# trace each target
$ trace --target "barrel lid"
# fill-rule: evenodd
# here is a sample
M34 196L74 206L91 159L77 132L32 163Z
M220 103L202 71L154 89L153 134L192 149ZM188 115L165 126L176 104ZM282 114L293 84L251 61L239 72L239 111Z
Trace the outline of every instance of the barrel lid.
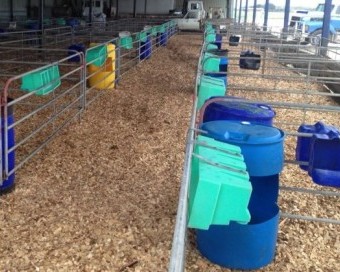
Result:
M202 130L207 131L209 135L217 140L233 143L258 144L271 143L276 142L282 139L283 135L282 131L274 127L267 126L255 124L252 124L248 122L217 120L219 121L213 121L202 124Z
M119 36L120 38L129 37L131 36L131 33L128 31L121 31L120 33L119 31Z
M228 112L233 115L237 115L238 116L243 117L248 120L251 119L267 118L270 119L274 117L276 113L272 110L270 106L263 104L250 103L239 101L218 101L220 102L215 102L210 104L208 107L211 109L217 110L219 111Z

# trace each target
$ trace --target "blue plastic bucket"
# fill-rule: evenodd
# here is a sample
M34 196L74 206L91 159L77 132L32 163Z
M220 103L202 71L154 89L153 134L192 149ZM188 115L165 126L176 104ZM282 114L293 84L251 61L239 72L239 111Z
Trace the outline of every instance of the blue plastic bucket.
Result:
M147 40L145 42L141 42L140 49L140 58L141 60L150 58L151 57L152 49L152 43L150 37L147 37Z
M315 183L320 185L327 186L340 187L340 132L334 127L328 127L329 131L325 134L314 134L311 141L311 149L309 161L308 173L312 178Z
M273 119L275 116L275 112L268 105L252 103L240 101L225 101L221 100L212 103L207 106L204 113L203 122L206 122L218 120L231 120L248 121L255 124L260 124L270 126L272 125Z
M219 120L217 121L212 121L201 124L201 129L207 132L207 136L215 139L224 142L236 145L240 147L246 163L248 172L250 176L269 176L279 174L283 168L284 158L283 146L284 136L284 132L274 127L267 126L256 124L252 124L248 122Z
M209 230L197 230L197 246L202 255L212 262L221 266L233 269L258 269L269 264L274 258L277 239L279 218L279 209L277 205L272 205L266 207L260 208L251 214L252 218L249 224L244 225L233 222L226 226L220 226L214 225L210 226Z
M296 160L301 162L308 163L309 161L310 154L311 150L311 142L312 138L310 137L305 137L299 136L297 141L296 152ZM326 135L331 131L337 130L336 129L321 122L318 122L313 125L310 125L306 124L302 125L298 128L298 132L302 133L321 134ZM307 171L308 169L308 165L300 165L300 168Z
M3 174L5 171L5 166L4 162L5 158L5 154L4 149L5 151L4 137L5 133L4 128L4 122L6 118L7 120L7 126L9 126L13 124L14 123L13 106L8 107L7 114L7 119L4 115L4 110L2 105L1 108L1 126L2 160L2 168ZM10 175L5 179L0 187L0 191L3 192L9 190L13 187L15 178L15 173L13 173ZM12 128L8 130L8 149L12 148L15 144L15 135L14 128ZM15 166L15 151L10 152L7 157L8 161L8 167L9 173ZM8 102L13 101L9 97Z

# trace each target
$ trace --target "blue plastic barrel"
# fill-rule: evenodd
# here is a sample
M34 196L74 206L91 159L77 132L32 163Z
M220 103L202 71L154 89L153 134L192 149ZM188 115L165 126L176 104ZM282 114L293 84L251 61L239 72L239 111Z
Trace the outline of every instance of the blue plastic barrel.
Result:
M251 216L261 207L265 208L269 207L278 202L279 190L279 173L274 175L266 176L250 176L250 180L252 187L252 192L248 206L249 211Z
M34 30L38 30L39 28L39 22L37 21L27 21L26 24L27 29Z
M152 49L152 42L150 37L147 37L147 40L144 42L141 41L140 50L140 58L141 60L150 58L151 57Z
M157 46L165 46L167 45L168 37L167 31L163 32L165 33L159 33L157 34L156 43Z
M283 144L284 136L284 132L274 127L267 126L256 124L252 124L248 122L219 120L217 121L212 121L204 123L200 126L202 130L207 132L207 136L215 139L224 142L236 145L240 147L246 163L248 172L250 176L269 176L279 174L283 167L284 159Z
M222 35L220 34L216 34L215 38L215 42L212 44L214 44L219 48L217 49L221 49L222 45Z
M80 24L79 20L76 18L71 18L67 19L67 25L72 27L79 26Z
M231 120L248 121L255 124L260 124L270 126L272 126L273 118L275 117L275 113L270 106L263 104L252 103L240 101L217 101L210 104L206 107L203 118L203 122L206 122L218 120Z
M7 112L7 117L4 116L4 108L5 107L1 106L1 126L2 160L2 170L4 174L5 172L5 151L6 147L4 143L5 139L4 138L5 132L4 123L7 118L7 127L13 124L14 123L13 106L13 105L8 107ZM2 192L10 190L14 185L15 175L15 173L11 173L8 177L4 179L2 184L0 187L0 191ZM7 144L8 148L7 150L11 148L15 145L15 135L14 128L12 128L8 130L7 137ZM15 166L15 151L13 151L9 153L7 157L8 161L8 172L10 172ZM8 98L8 102L12 102L12 99Z
M85 54L86 48L84 44L80 43L76 44L72 44L72 45L68 47L68 55L71 56L75 54L75 52L73 51L82 52L83 52L85 56ZM68 59L70 60L68 61L73 62L80 62L80 57L81 56L77 55Z
M269 264L274 259L277 239L279 216L279 210L278 205L274 204L266 207L260 207L253 213L249 224L240 224L233 222L226 226L220 226L214 225L210 226L209 230L197 230L197 246L202 255L212 262L221 266L233 269L258 269Z

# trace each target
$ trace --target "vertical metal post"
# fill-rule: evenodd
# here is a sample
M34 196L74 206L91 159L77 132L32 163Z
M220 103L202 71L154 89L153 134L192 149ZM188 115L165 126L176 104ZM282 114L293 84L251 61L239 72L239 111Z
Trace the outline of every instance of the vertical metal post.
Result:
M262 61L262 75L266 74L265 73L266 60L267 52L267 47L265 47Z
M147 0L144 0L144 15L148 14L147 13Z
M27 0L27 4L26 13L28 20L31 16L31 0Z
M241 19L242 5L242 0L240 0L239 9L239 13L238 22L240 25Z
M136 8L136 4L137 0L134 0L133 7L133 18L136 18L136 13L137 15Z
M290 0L286 0L285 4L284 23L283 32L286 33L288 32L289 17L290 7Z
M321 45L322 47L326 47L328 46L328 42L330 31L330 21L332 6L332 0L325 0L325 4L323 22L322 32L321 41ZM327 52L323 52L324 55Z
M39 23L40 33L41 31L40 35L41 35L39 39L39 46L42 47L43 45L42 39L43 39L44 26L43 22L44 18L44 2L45 2L44 0L40 0L39 3Z
M13 4L13 0L9 0L10 12L10 21L14 21L14 13Z
M246 0L245 8L244 21L245 26L247 24L248 10L248 0Z
M253 13L252 24L255 25L256 21L257 6L257 0L254 0L253 7Z
M116 72L116 82L115 86L117 86L117 84L119 84L121 72L121 48L120 44L117 38L116 47L116 66L115 70L116 68L115 74Z
M231 0L227 0L226 5L226 18L232 18L233 5L233 1Z
M235 2L234 11L234 21L236 21L237 17L237 12L238 0L234 0L237 2Z
M116 11L115 18L118 19L119 3L119 0L116 0Z
M266 0L265 5L265 10L264 19L263 30L266 31L267 31L268 21L269 5L269 0Z
M91 26L92 20L92 14L93 0L89 0L89 6L90 4L89 9L89 22Z

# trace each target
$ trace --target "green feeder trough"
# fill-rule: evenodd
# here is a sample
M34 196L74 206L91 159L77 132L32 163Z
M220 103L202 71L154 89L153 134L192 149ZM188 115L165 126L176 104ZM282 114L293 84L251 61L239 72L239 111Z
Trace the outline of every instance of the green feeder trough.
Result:
M21 90L31 92L35 92L36 95L46 95L55 90L61 83L60 77L59 66L58 65L54 65L47 68L24 75L22 78Z
M210 43L206 46L207 51L208 50L217 50L218 48L218 46L214 44Z
M220 70L220 58L216 57L216 55L209 53L205 53L203 59L203 66L204 72L219 72Z
M151 35L155 37L156 36L157 36L158 27L157 26L153 26L151 29Z
M206 140L209 138L202 136L198 136L197 139L198 144L195 146L194 153L204 158L203 160L194 156L192 162L192 171L190 187L189 204L189 215L188 226L192 228L203 229L209 229L210 225L228 225L231 220L243 224L250 222L250 214L248 210L248 206L252 189L245 163L240 149L231 145L224 146L223 143L212 140ZM223 166L223 168L210 164L215 163ZM208 143L209 147L199 143L201 142ZM220 150L213 150L216 146Z
M202 76L198 88L198 99L197 106L199 110L203 105L204 105L205 101L214 96L224 96L226 92L226 88L223 79L210 77L208 76Z
M56 24L59 26L65 26L66 24L66 20L63 18L57 18L56 20Z
M98 67L99 67L103 66L106 61L107 57L107 50L106 45L103 45L94 47L88 49L86 53L86 63L88 64L92 64Z
M133 40L131 36L127 36L125 37L121 37L120 40L120 46L126 49L132 49L133 47Z
M136 33L135 37L135 41L137 41L146 42L147 40L147 32L145 31L140 32Z
M165 24L164 24L157 26L157 32L160 33L165 33L166 32L166 28Z

